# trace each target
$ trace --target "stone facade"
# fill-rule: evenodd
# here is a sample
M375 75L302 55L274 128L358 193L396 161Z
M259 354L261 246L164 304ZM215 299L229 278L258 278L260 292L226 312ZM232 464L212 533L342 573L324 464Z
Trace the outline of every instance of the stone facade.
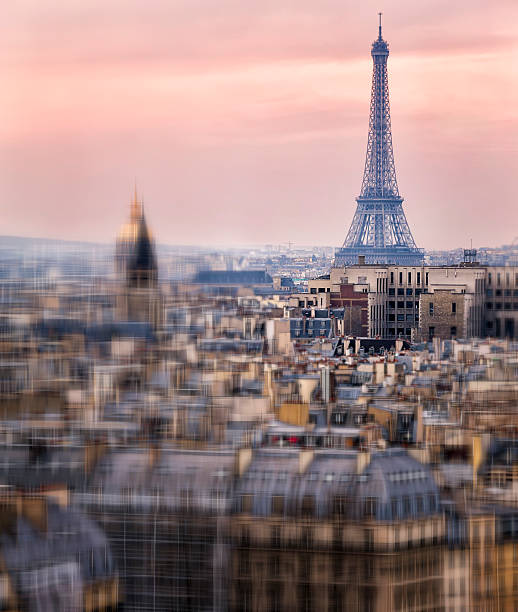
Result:
M432 293L425 293L420 296L419 305L419 340L423 341L430 340L435 337L446 338L465 338L467 334L468 319L470 296L448 290L437 289Z

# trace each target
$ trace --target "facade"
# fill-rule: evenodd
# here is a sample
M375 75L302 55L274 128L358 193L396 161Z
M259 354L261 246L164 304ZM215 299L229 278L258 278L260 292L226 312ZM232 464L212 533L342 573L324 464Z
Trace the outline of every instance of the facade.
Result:
M496 267L487 268L486 283L485 312L485 335L498 338L506 337L511 338L518 338L518 267L512 266Z
M442 542L445 536L445 525L439 507L438 491L430 472L402 451L368 454L343 451L296 452L284 449L257 452L236 487L235 512L231 525L232 559L230 601L230 610L331 610L378 611L410 609L421 610L430 609L441 601L443 590Z
M332 296L351 289L357 295L362 293L368 300L368 336L392 339L399 338L417 340L427 340L431 337L449 338L454 337L479 337L483 336L486 268L479 266L399 266L359 264L331 269L328 286ZM309 289L311 293L313 281L309 281ZM316 279L320 287L322 280Z
M0 609L15 612L29 610L80 612L85 611L115 611L119 604L119 584L117 572L106 537L100 528L90 519L66 506L67 493L54 490L41 493L24 493L3 487L0 498Z
M353 284L341 284L338 292L333 292L330 296L330 302L332 307L340 307L344 309L343 320L343 333L346 335L359 336L364 337L368 335L368 298L364 291L356 291Z
M416 246L402 207L403 199L400 195L397 183L392 143L387 66L389 51L388 44L382 39L381 17L380 13L379 35L372 45L373 72L368 141L364 174L360 195L357 199L357 208L351 225L342 248L337 251L335 257L335 265L346 265L356 262L360 255L367 264L391 263L409 266L422 265L424 253Z

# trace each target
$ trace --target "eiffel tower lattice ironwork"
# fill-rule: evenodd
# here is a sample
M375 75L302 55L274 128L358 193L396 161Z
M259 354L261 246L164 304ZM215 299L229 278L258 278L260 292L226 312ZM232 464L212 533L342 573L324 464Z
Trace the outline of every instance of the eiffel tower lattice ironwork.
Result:
M335 266L357 264L360 256L365 256L365 263L389 263L413 266L423 264L423 250L417 248L404 213L397 183L392 143L387 66L389 51L387 42L382 38L381 13L380 12L379 35L372 45L373 71L367 151L365 167L360 196L356 199L357 207L352 223L343 245L335 254Z

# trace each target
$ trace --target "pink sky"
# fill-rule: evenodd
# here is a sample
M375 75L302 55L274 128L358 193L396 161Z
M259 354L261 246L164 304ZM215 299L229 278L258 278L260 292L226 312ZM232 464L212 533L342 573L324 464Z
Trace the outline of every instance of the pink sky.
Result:
M370 45L377 33L377 11L384 11L384 36L390 45L389 74L396 169L407 216L419 247L444 248L491 245L510 243L518 234L518 3L514 0L420 0L364 1L340 0L147 0L20 0L9 5L0 23L0 69L3 82L0 103L0 234L111 241L126 218L135 176L144 197L147 217L157 240L164 243L216 244L281 243L341 245L353 215L361 183L367 135L371 71Z

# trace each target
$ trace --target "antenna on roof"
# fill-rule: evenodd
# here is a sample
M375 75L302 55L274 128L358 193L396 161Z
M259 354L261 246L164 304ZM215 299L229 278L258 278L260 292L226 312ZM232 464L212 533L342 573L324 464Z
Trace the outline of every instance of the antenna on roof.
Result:
M382 13L380 12L378 13L379 17L379 40L382 40Z

